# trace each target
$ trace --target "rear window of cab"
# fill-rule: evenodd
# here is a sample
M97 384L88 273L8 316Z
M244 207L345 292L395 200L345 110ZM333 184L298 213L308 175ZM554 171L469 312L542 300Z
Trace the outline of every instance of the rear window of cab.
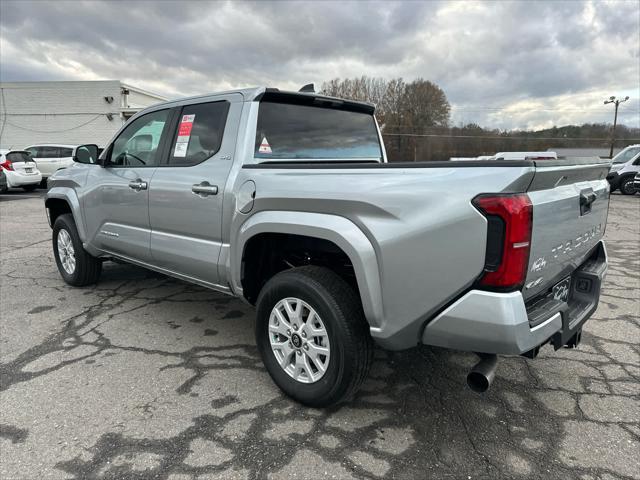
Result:
M382 160L382 155L377 128L372 114L341 109L286 103L262 101L259 108L255 142L254 157L263 160L294 160L299 159L320 161L334 159L345 160Z

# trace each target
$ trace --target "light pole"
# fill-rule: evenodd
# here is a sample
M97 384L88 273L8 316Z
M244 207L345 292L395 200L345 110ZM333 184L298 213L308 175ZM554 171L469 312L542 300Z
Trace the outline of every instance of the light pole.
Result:
M614 157L613 156L613 152L615 139L615 131L617 123L617 116L618 112L619 104L624 102L628 100L630 96L627 96L623 99L618 99L614 96L610 96L606 101L605 99L604 104L614 103L615 107L614 122L611 137L610 158Z

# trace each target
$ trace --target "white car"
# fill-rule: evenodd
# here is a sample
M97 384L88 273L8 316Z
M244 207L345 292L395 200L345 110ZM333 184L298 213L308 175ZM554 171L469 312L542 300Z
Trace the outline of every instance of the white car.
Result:
M54 144L40 144L27 147L24 150L30 153L42 175L42 186L45 187L48 178L54 174L58 170L69 167L74 163L73 158L78 145Z
M634 178L636 174L640 172L640 144L629 145L613 157L610 172L607 176L612 192L618 188L623 195L632 195L637 192L634 183Z
M29 153L25 151L7 150L0 150L0 166L3 170L6 177L7 184L7 188L22 188L27 191L34 191L42 181L42 176L37 167L36 163L31 157Z
M558 158L556 152L548 151L518 151L516 152L499 152L492 156L487 158L493 160L554 160Z

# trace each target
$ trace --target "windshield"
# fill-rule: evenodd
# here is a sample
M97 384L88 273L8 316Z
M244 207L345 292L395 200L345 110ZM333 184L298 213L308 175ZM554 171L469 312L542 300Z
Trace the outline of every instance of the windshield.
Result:
M355 160L359 159L380 161L382 157L378 134L373 114L313 106L264 101L260 103L255 142L255 157L267 160L290 159L310 159L314 160L333 159Z
M640 151L640 147L634 147L632 148L624 149L616 155L613 159L613 163L616 164L625 163L630 160L634 158Z

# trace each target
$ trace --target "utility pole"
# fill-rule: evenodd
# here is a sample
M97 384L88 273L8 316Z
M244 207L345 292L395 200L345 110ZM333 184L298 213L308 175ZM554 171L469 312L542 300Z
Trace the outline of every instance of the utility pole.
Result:
M610 155L609 159L613 157L613 152L615 140L615 131L617 124L617 118L619 105L629 99L629 96L627 96L623 99L618 99L614 96L610 96L609 99L604 101L604 104L614 103L615 107L614 122L611 137Z

